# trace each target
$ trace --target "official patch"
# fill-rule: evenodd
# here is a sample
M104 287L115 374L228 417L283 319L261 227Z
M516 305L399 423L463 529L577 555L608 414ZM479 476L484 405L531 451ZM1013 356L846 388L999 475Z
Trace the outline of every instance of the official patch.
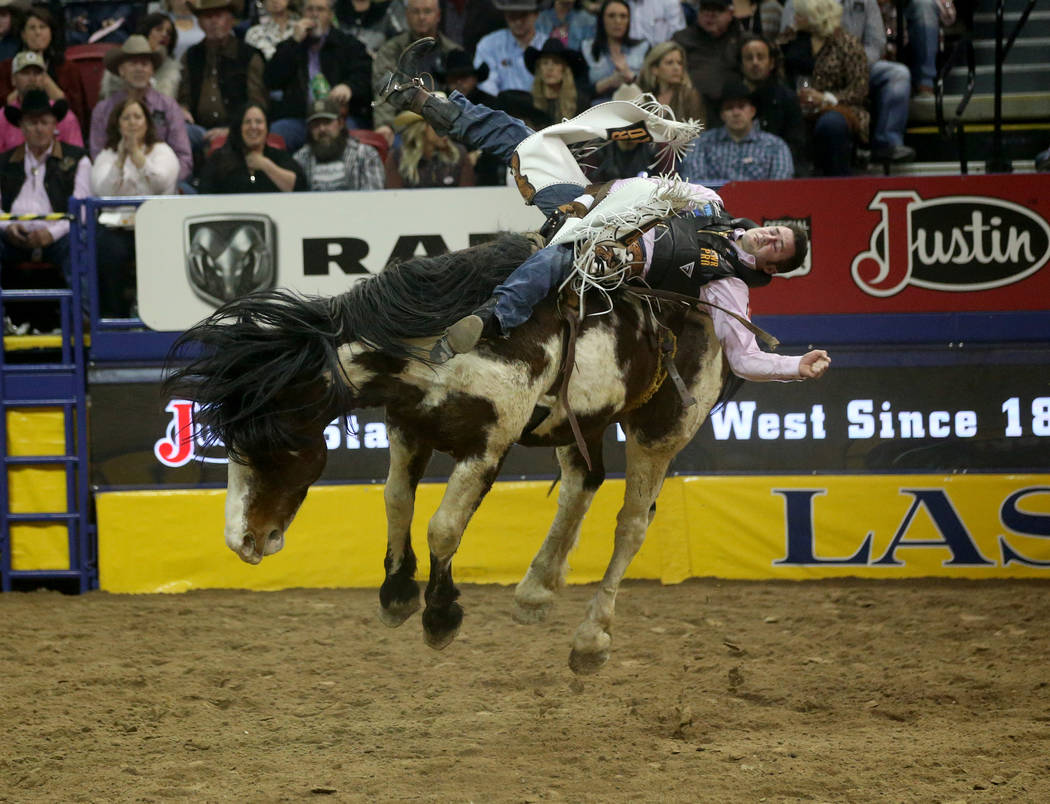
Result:
M719 261L718 254L716 251L706 248L700 248L700 264L705 267L716 267Z

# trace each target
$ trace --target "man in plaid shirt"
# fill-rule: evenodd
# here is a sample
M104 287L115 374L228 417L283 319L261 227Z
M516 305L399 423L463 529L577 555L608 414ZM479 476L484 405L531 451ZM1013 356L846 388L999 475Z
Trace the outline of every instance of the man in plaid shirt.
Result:
M294 154L294 158L304 170L309 189L313 191L378 190L385 187L385 171L376 149L349 136L338 101L328 98L313 100L309 108L307 143Z
M746 85L738 79L728 79L723 89L720 115L724 123L723 127L707 130L694 140L692 150L679 162L678 173L687 181L706 184L719 180L759 180L788 179L793 177L794 167L790 150L785 141L777 136L763 131L754 122L757 110Z

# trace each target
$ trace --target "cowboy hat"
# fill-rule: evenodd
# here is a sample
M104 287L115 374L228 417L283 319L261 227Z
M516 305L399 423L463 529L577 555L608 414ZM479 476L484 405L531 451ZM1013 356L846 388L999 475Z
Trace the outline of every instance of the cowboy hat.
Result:
M722 89L720 104L723 104L728 101L739 100L745 100L753 106L757 106L752 92L743 81L734 76L730 76L724 83Z
M443 82L450 78L474 75L479 83L483 82L489 77L490 69L487 63L483 62L476 68L465 51L457 48L449 51L445 57L443 66L439 74Z
M241 0L192 0L187 4L194 15L199 15L206 12L221 10L228 10L236 16L241 13L242 5Z
M561 58L571 70L574 76L578 80L586 73L588 68L583 56L579 51L570 49L557 38L551 37L545 41L541 50L531 46L524 51L524 63L530 73L535 73L538 59L545 56Z
M539 12L539 6L538 0L492 0L493 7L502 12Z
M14 106L9 103L5 105L3 110L6 118L13 126L19 126L23 118L29 116L50 113L59 121L64 118L68 110L68 105L64 98L50 103L45 91L37 89L30 89L23 98L20 107Z
M112 48L105 53L104 62L106 69L114 74L118 74L120 64L131 58L140 57L149 57L153 63L154 69L158 69L164 58L162 53L152 50L146 37L142 35L135 34L128 37L126 41L118 48Z

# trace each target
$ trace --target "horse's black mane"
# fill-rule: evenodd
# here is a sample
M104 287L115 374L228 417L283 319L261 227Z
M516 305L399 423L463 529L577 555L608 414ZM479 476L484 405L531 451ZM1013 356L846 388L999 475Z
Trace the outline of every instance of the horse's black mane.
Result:
M350 291L332 300L338 307L338 313L353 328L353 338L383 352L396 356L418 358L420 354L404 344L403 339L439 335L451 324L473 311L491 296L492 290L532 254L532 242L520 235L505 234L495 240L470 248L433 257L415 258L387 268L382 272L358 283Z
M355 341L396 358L428 359L424 353L404 340L438 335L450 324L477 308L500 282L531 254L531 242L521 235L503 235L494 241L445 255L411 259L358 282L348 292L332 298L306 297L287 290L262 291L230 302L180 336L169 355L169 363L190 356L190 362L174 371L165 382L165 393L193 400L199 404L197 422L208 441L222 442L234 457L260 456L304 447L306 438L289 423L287 413L299 411L304 415L333 415L351 408L353 389L344 381L318 383L319 379L343 376L337 352L341 345Z

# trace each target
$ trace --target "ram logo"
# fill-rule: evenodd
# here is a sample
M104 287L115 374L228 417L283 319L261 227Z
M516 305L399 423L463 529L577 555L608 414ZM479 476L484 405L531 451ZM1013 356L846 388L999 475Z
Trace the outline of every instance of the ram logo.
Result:
M276 242L275 225L268 216L259 214L244 214L236 216L206 215L187 218L184 224L184 239L188 280L195 293L210 304L218 306L254 291L272 288L276 282Z

